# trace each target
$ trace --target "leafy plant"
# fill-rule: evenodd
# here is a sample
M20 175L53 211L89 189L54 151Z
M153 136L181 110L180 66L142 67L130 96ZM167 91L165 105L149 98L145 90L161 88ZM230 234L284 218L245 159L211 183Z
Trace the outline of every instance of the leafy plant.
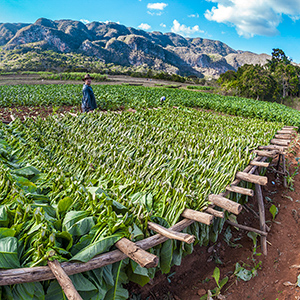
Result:
M220 281L220 270L217 266L214 270L212 277L214 278L215 282L217 285L217 287L210 291L210 297L214 297L220 295L221 291L221 289L225 286L228 281L228 277L227 276L225 277ZM203 299L203 300L208 298L208 294L207 294L203 296L199 299Z
M102 110L117 110L123 108L150 108L160 106L160 99L163 94L169 100L167 107L180 106L208 109L233 115L257 119L274 122L281 122L287 125L299 126L300 122L300 112L291 108L280 104L237 97L224 96L208 93L199 93L191 90L181 89L174 89L157 87L153 88L146 87L103 85L94 85L93 88L99 108ZM81 101L81 86L69 84L61 85L23 85L0 86L0 103L1 107L21 106L45 106L80 105Z
M243 280L244 281L248 281L250 280L257 275L257 271L261 266L262 262L260 261L250 270L249 270L245 268L244 267L245 264L244 263L242 267L237 261L235 268L234 275L238 278Z
M272 216L273 221L278 213L278 208L273 204L269 209L269 210L272 215Z
M293 185L295 180L294 179L297 174L298 174L299 170L300 162L300 158L298 157L295 158L295 159L297 163L297 165L296 165L293 173L290 173L290 165L292 164L287 164L286 173L285 177L286 177L288 188L293 191L294 190Z
M225 277L219 282L220 278L220 271L218 267L217 266L214 270L213 275L212 277L214 278L217 285L217 287L214 293L214 295L219 295L221 290L226 283L228 282L228 278L227 276Z
M223 237L225 242L231 247L238 248L238 247L242 247L242 245L240 244L236 244L231 241L232 235L230 227L228 226L225 231L224 233L224 237Z
M176 223L186 208L201 210L208 205L208 194L222 192L233 179L237 170L242 170L254 156L250 150L268 141L283 124L249 119L246 123L241 117L229 117L182 107L176 109L166 108L157 110L139 110L135 113L124 112L120 114L111 113L103 114L99 113L63 116L54 115L44 119L27 119L24 123L17 119L9 125L0 124L0 242L3 257L2 268L29 267L46 265L50 252L55 251L55 258L61 261L86 261L99 254L109 251L122 236L137 241L150 235L146 222L151 220L167 228ZM121 265L108 266L84 275L87 282L83 286L79 284L79 276L72 277L80 287L84 299L91 299L92 294L103 300L107 293L116 300L128 279L144 286L154 275L157 269L148 270L125 260ZM172 265L179 265L183 256L193 251L193 246L170 240L150 250L160 258L159 270L168 274ZM214 243L224 223L216 221L212 227L195 223L187 231L195 235L200 245L207 245L211 239ZM63 294L60 287L52 283L40 283L45 294L61 299ZM30 285L22 292L31 294L33 289L40 290L39 286ZM16 287L8 287L5 294L15 291ZM223 280L216 285L221 288ZM110 95L105 94L106 99L110 99ZM120 96L118 101L125 101Z
M253 242L253 255L260 256L261 254L262 253L257 253L257 236L259 236L255 233L250 231L250 232L247 233L247 236L251 238Z

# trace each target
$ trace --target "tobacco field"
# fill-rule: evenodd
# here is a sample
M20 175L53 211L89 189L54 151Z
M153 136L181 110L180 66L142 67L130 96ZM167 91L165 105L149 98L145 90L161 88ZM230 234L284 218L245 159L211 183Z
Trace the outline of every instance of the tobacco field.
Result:
M55 251L58 261L85 262L97 255L113 249L116 242L123 237L137 241L154 234L147 227L147 221L153 221L168 228L179 221L183 209L190 208L200 211L208 205L208 195L221 193L233 180L236 172L244 169L254 156L251 151L261 145L267 145L278 129L282 128L283 124L299 125L299 113L277 104L262 102L261 106L252 105L250 100L242 104L245 100L185 91L163 90L169 100L162 109L150 110L141 108L158 106L162 90L127 87L93 87L99 103L105 103L105 109L113 109L121 106L138 108L137 112L113 112L59 116L55 115L42 119L28 119L23 123L18 119L8 125L0 124L0 268L5 269L46 265L49 254ZM160 258L158 268L145 269L129 259L95 270L70 276L76 288L84 299L128 299L128 293L123 285L130 280L144 286L159 271L169 273L171 265L180 265L182 257L193 251L193 245L170 240L149 250ZM38 86L13 86L9 93L5 90L0 91L2 107L14 104L27 105L74 104L80 103L75 86L61 86L61 96L51 92L52 85L43 90ZM7 299L65 299L61 288L55 280L29 283L1 287L1 295ZM195 222L186 231L196 236L196 243L203 245L216 240L223 225L224 219L216 219L211 227ZM193 109L186 106L207 108L242 116L227 116ZM12 97L15 89L37 89L27 97L24 92ZM172 109L172 105L180 105L179 109ZM248 119L241 117L246 115L253 117Z
M93 89L100 110L114 110L131 108L140 109L140 108L157 107L161 105L160 100L161 96L166 96L167 101L164 105L168 107L177 106L194 107L212 110L233 115L254 118L267 121L282 122L286 125L300 126L300 112L281 104L237 97L233 97L181 89L180 90L160 87L154 88L138 87L134 86L100 85L93 85ZM53 85L26 85L20 85L0 86L0 107L25 106L49 106L72 105L80 106L82 86L69 84Z

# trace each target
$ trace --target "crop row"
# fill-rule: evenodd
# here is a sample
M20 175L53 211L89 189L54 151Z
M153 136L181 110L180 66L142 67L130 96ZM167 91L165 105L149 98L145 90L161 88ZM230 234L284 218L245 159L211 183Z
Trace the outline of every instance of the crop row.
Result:
M220 115L186 108L167 109L141 110L136 113L98 113L60 118L56 116L36 120L28 119L23 123L17 120L8 126L2 125L0 133L0 247L1 251L0 268L14 268L46 264L49 252L54 250L59 261L87 261L96 255L107 251L123 236L135 241L151 235L146 223L150 220L167 227L177 222L184 208L202 210L208 203L207 196L211 193L220 193L232 181L237 170L242 170L252 157L251 150L262 144L267 144L282 124ZM85 299L111 299L112 294L121 293L126 300L126 292L121 285L129 279L143 285L154 276L156 269L143 269L133 262L126 260L120 263L71 277L76 287ZM163 272L169 272L171 265L179 265L184 254L191 252L193 246L171 240L150 250L160 258L159 269ZM42 283L26 284L3 288L4 295L12 293L14 299L25 299L23 293L41 293L48 299L63 299L61 290L55 281ZM210 227L195 222L187 231L195 235L198 243L207 245L210 239L215 242L224 222L219 219Z
M160 100L161 96L166 96L167 100L164 105L169 107L176 106L195 107L208 109L233 115L254 118L269 121L283 122L286 125L300 126L300 112L277 103L273 103L244 98L224 96L214 94L197 92L186 90L175 90L164 88L151 88L128 86L98 85L93 86L99 108L103 110L116 110L122 108L140 108L157 107L161 105ZM0 106L4 107L19 106L23 105L28 106L44 106L75 105L80 106L81 100L81 85L17 85L13 86L0 86Z

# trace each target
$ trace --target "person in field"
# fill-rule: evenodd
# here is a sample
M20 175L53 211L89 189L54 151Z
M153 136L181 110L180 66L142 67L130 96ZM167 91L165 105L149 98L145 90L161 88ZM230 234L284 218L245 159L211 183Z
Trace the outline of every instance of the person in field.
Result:
M166 97L164 96L162 96L160 100L161 104L165 103Z
M82 91L83 95L82 102L82 112L92 112L95 108L96 110L97 106L93 90L92 89L91 84L93 77L92 77L88 74L86 74L83 79L84 83Z

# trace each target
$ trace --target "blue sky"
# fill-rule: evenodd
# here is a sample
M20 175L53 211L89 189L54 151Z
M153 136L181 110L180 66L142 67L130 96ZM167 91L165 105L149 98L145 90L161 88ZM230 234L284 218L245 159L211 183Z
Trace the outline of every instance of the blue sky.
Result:
M108 21L117 22L129 27L141 28L147 31L174 32L187 37L199 37L222 41L236 50L246 50L254 52L271 54L273 48L280 48L284 50L287 56L291 57L294 62L300 63L300 0L190 0L164 1L160 2L141 0L111 0L89 1L67 0L0 0L0 23L34 23L40 16L54 20L65 19L80 20L85 23L95 21Z

